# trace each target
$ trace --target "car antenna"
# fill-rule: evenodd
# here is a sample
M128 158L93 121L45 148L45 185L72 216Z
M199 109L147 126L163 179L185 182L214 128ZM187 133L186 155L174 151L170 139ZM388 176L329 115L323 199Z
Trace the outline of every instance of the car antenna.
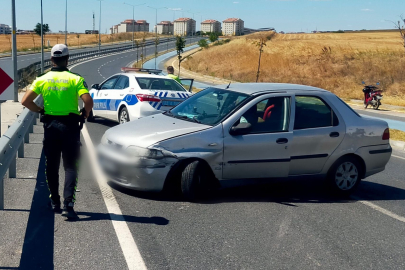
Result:
M226 88L226 89L230 89L229 88L231 84L231 81Z

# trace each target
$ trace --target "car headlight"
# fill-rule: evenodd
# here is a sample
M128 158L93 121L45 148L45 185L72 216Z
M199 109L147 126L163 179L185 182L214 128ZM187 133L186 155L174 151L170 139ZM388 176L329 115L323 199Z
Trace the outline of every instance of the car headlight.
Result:
M133 157L136 157L150 159L159 159L164 157L162 151L155 149L150 149L134 146L130 146L126 149L126 153Z
M108 140L106 134L104 134L101 139L101 144L103 145L107 145L108 144Z

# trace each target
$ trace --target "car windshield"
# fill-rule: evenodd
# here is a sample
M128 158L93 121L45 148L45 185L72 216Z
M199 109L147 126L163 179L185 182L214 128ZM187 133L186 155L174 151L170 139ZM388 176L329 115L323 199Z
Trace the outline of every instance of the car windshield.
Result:
M142 77L136 77L136 79L141 89L146 90L164 90L179 91L186 92L186 90L179 84L174 80L172 79L166 78L162 78Z
M219 123L231 112L250 96L249 95L221 89L213 88L208 88L192 96L165 114L173 117L203 124L213 126Z

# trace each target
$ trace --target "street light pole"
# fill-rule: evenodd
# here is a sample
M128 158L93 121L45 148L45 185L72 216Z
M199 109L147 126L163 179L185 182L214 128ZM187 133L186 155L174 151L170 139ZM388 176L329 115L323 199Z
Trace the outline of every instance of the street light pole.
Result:
M157 65L156 61L157 55L157 41L158 43L157 29L158 25L157 27L157 11L160 9L162 9L166 7L159 8L155 8L150 6L146 6L152 9L155 9L156 13L156 17L155 32L155 68L156 70L156 65Z
M44 49L43 42L44 44L43 33L43 1L41 0L41 73L44 73Z
M132 49L134 49L134 34L135 28L134 30L135 25L134 14L134 10L135 6L138 6L146 4L144 3L136 5L129 4L127 3L123 3L126 5L132 6L133 10L133 15L132 30Z
M104 0L96 0L100 2L100 7L99 22L99 37L98 48L100 54L101 48L101 2Z
M67 4L67 0L66 0L66 4L65 15L65 44L67 47L67 6L68 8Z
M18 102L18 81L17 62L17 54L16 35L16 17L15 4L15 0L12 0L12 50L12 55L13 69L14 89L14 102ZM0 110L0 114L1 116L1 112ZM0 200L0 204L2 203Z

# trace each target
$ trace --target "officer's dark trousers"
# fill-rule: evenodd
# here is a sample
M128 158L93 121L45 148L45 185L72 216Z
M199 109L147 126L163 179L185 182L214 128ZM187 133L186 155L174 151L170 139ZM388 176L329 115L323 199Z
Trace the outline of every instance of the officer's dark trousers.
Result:
M60 201L59 190L59 174L60 160L62 156L65 173L65 180L63 196L64 198L64 205L68 205L75 202L75 194L77 185L78 169L78 163L80 155L80 130L77 122L76 122L53 120L44 123L44 151L46 159L46 176L51 199L56 203Z

